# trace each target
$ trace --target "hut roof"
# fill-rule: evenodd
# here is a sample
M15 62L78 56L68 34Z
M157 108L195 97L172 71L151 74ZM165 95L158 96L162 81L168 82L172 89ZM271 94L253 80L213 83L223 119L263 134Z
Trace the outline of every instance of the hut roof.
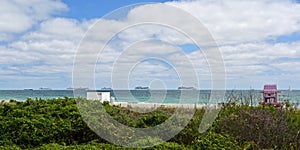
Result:
M264 90L262 91L266 93L271 92L279 92L277 89L277 85L275 84L266 84L268 85L264 85Z

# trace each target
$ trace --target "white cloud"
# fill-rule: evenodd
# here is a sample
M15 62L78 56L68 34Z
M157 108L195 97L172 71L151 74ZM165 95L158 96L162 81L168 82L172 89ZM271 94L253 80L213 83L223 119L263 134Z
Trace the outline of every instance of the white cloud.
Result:
M275 38L282 35L288 35L294 32L300 32L300 4L290 0L257 0L251 1L229 0L224 1L218 0L203 0L199 1L193 1L171 2L167 3L169 4L183 9L195 16L211 31L218 43L222 44L227 43L235 43L266 40L264 39Z
M232 0L220 1L203 0L197 1L167 2L171 5L182 8L199 19L213 35L220 46L220 50L223 55L228 81L236 83L228 83L231 87L240 80L244 87L251 81L259 84L267 79L279 80L282 74L285 78L294 76L300 73L298 68L300 55L300 42L274 43L268 43L266 40L300 31L300 5L289 0L279 1L260 0L254 1L242 1ZM58 1L42 1L35 0L30 2L22 1L3 1L4 8L0 8L0 19L5 21L0 23L0 40L9 40L14 39L14 34L26 32L18 39L0 47L0 63L10 66L1 68L0 77L20 72L24 74L38 74L45 77L53 75L58 78L65 79L65 74L71 74L73 61L78 44L91 25L95 23L96 19L81 21L68 18L57 18L50 16L54 13L68 9L66 5ZM195 28L194 24L187 22L182 22L179 14L161 13L165 10L152 11L152 8L159 9L158 4L137 7L130 11L128 18L119 21L102 19L98 20L101 25L91 30L92 34L87 36L86 50L84 59L93 58L98 54L89 52L97 46L103 46L106 39L113 33L118 33L106 48L100 56L96 75L105 79L105 86L108 86L109 73L112 69L112 64L117 58L123 66L119 66L120 72L126 71L126 67L136 64L136 60L141 60L155 55L175 63L173 68L182 71L195 67L200 80L210 80L210 70L204 55L199 51L184 53L180 52L176 44L182 44L193 43L188 38L173 28L161 25L142 24L121 30L124 25L144 19L159 17L163 20L167 18L173 23L179 24L186 28ZM168 85L174 78L168 79L168 75L174 75L174 71L154 63L148 62L139 67L133 77L143 77L143 73L152 77L147 79L162 77ZM162 43L148 42L152 38L163 41ZM202 52L209 51L200 45ZM201 34L196 28L194 34ZM119 55L124 50L123 55ZM188 74L193 74L190 70ZM182 58L186 57L189 61Z
M300 73L292 69L289 71L280 68L295 68L297 63L282 63L280 59L284 58L291 59L300 57L299 52L299 42L281 43L270 43L266 42L268 39L286 35L296 32L300 32L300 13L298 13L300 5L291 1L237 1L233 0L225 1L202 1L193 1L171 2L167 3L184 9L201 20L202 23L209 29L220 45L220 50L223 56L228 80L232 80L236 81L244 79L253 82L255 78L260 79L255 83L259 84L267 76L271 78L278 79L278 74L285 74ZM160 40L164 40L173 44L183 44L191 42L177 32L172 31L174 28L167 28L163 26L147 25L133 27L119 33L120 42L118 46L125 47L135 42L154 37ZM148 5L146 6L138 7L130 11L128 18L129 23L140 19L146 20L152 17L158 17L162 19L168 17L172 22L176 22L188 28L194 28L193 24L185 22L180 22L181 18L175 15L179 14L161 13L161 10L153 11L152 8L159 9L153 5ZM201 79L205 80L209 80L211 75L209 65L203 55L199 51L187 54L187 56L194 66ZM167 53L166 49L157 51L150 49L156 47L153 45L149 45L140 42L140 46L134 52L139 53L143 53L144 55L137 56L133 54L124 58L122 63L124 66L132 64L134 60L145 57L149 57L155 53ZM187 61L183 61L181 53L175 53L165 58L175 61L178 70L185 69L192 69L193 66ZM147 74L147 69L149 74L149 67L139 71ZM111 22L115 25L128 22ZM113 28L110 26L108 31L114 32ZM152 70L156 69L155 65L150 65ZM116 57L108 57L112 59L116 59ZM195 34L200 31L195 30ZM204 52L209 50L204 48ZM140 47L144 50L139 51ZM147 55L147 52L152 53ZM119 68L124 70L124 67Z
M51 65L55 64L60 65L69 64L73 63L73 60L76 49L80 41L88 27L89 22L79 22L73 19L61 18L53 18L55 19L50 19L41 23L39 28L35 31L27 33L18 41L10 43L8 46L14 50L26 53L30 55L34 56L40 60L45 62L47 64Z
M44 20L51 17L52 15L68 9L68 7L63 3L59 1L49 0L32 0L28 1L18 0L2 0L1 2L0 13L0 40L4 41L8 41L12 39L11 34L21 33L26 31L30 29L36 24L40 21Z
M41 23L37 31L27 34L22 38L25 40L38 40L36 41L43 40L53 40L51 39L59 40L63 40L78 41L78 39L81 39L88 28L90 26L91 22L87 21L80 22L74 19L62 18L53 18L45 21Z
M67 86L71 86L71 78L75 53L80 40L89 26L94 21L86 21L80 22L74 19L62 18L51 18L40 23L36 30L27 33L20 37L18 41L11 42L8 44L0 47L0 63L1 73L0 71L1 80L6 81L4 86L9 87L15 86L20 88L25 87L35 87L37 88L41 86L52 87Z
M123 42L131 43L134 42L140 41L144 39L156 38L162 40L162 41L174 44L180 44L191 43L192 41L185 35L177 30L176 28L162 24L141 23L134 26L129 26L131 27L127 28L119 33L118 32L118 37L123 40ZM129 22L133 20L137 20L138 19L131 18Z

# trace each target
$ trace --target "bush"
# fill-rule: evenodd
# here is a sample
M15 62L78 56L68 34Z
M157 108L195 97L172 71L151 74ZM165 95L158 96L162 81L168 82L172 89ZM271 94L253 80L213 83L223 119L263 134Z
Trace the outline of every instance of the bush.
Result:
M95 149L128 149L123 147L110 144L92 131L89 126L98 129L111 129L115 124L103 124L105 117L100 116L99 113L105 111L114 119L123 125L135 128L144 128L153 127L162 123L171 117L175 110L174 108L167 108L161 107L150 113L137 113L118 106L112 106L106 103L102 105L104 109L99 109L100 101L88 101L82 98L78 99L64 97L63 98L43 100L39 99L29 99L24 102L19 102L1 103L0 108L0 149ZM289 107L277 109L273 107L251 107L247 105L237 105L234 103L224 104L224 106L212 127L205 134L200 134L198 130L204 113L204 109L197 109L191 120L183 130L178 134L167 142L163 143L162 140L157 138L150 138L140 139L134 139L134 130L123 130L123 128L119 128L112 132L107 134L112 138L125 139L131 139L138 146L143 146L155 143L161 143L151 148L145 149L259 149L264 148L287 149L300 149L300 112ZM165 130L170 131L177 129L174 125L184 123L185 115L175 118L175 123L171 123L169 128ZM84 119L92 119L87 126ZM78 106L86 111L79 113ZM120 133L117 138L113 133ZM159 135L163 135L165 131L160 132Z
M227 134L219 134L212 132L208 132L203 135L199 137L199 139L193 142L191 148L194 149L229 149L227 150L236 149L243 149L243 142L239 141L235 138Z
M295 130L291 129L289 126L289 121L288 121L291 116L295 116L288 111L283 109L278 109L274 107L270 106L260 107L250 107L246 105L228 105L222 110L216 123L216 133L225 133L242 139L245 141L253 142L257 144L262 148L283 148L280 146L286 145L290 145L290 143L295 143L294 138L296 134ZM296 123L299 127L300 122L297 121Z

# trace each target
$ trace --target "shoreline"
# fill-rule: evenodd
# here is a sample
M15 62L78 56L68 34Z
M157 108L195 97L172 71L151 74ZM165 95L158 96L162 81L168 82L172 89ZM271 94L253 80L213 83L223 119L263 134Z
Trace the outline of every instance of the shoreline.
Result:
M190 103L186 104L182 103L176 104L178 103L152 103L140 102L134 103L126 102L114 101L113 103L109 102L110 105L113 105L126 108L132 109L138 108L151 109L155 109L159 107L172 108L188 108L186 109L193 108L199 109L204 108L213 108L217 109L222 107L222 104L197 104L199 103L194 104ZM12 103L21 102L26 102L26 100L0 100L0 104ZM296 110L300 110L300 104L299 106L293 105L293 108ZM42 99L44 100L48 100L57 99L59 98L53 98L49 99ZM258 105L252 105L255 107L260 106ZM33 100L35 100L34 98Z

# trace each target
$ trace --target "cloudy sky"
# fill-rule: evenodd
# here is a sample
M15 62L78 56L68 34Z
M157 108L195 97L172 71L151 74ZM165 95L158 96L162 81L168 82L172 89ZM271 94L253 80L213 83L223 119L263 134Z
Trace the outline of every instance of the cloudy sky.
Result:
M190 22L184 22L181 14L168 13L158 4L137 5L111 12L120 7L147 1L102 1L94 0L90 1L78 0L0 0L0 89L17 89L47 87L55 89L64 89L72 86L73 65L79 48L82 41L87 40L92 46L95 41L92 37L97 37L97 44L106 45L105 49L96 53L89 53L88 48L85 53L89 55L97 56L97 61L93 63L96 87L123 87L117 83L122 83L125 78L129 81L125 87L146 86L176 88L181 85L194 86L203 89L209 89L211 85L211 69L207 59L204 54L210 51L211 46L195 44L188 36L171 26L165 26L157 24L141 24L120 30L120 27L128 25L133 22L153 17L160 18L165 18L182 26L193 29L195 26ZM226 89L247 89L251 88L261 89L264 83L277 83L281 89L286 89L290 86L294 89L300 89L300 2L293 0L254 0L250 1L230 0L168 1L154 1L150 2L159 2L185 11L190 15L196 18L207 30L214 40L222 56L226 75ZM189 79L194 72L200 83L182 82L182 78ZM104 43L106 36L115 33L109 43ZM195 34L201 33L195 27ZM179 75L182 70L187 75Z

